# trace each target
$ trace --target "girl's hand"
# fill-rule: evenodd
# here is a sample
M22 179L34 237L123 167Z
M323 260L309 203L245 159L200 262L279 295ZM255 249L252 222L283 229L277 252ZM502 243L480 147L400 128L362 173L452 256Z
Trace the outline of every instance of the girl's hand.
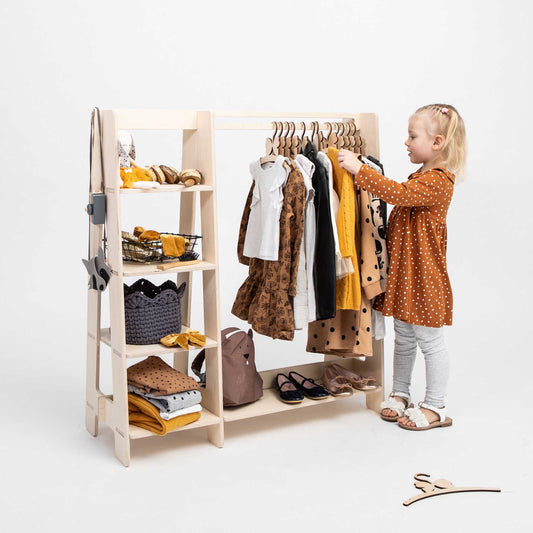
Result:
M358 159L356 154L352 152L345 149L341 149L338 153L338 158L339 166L355 176L358 172L363 163Z

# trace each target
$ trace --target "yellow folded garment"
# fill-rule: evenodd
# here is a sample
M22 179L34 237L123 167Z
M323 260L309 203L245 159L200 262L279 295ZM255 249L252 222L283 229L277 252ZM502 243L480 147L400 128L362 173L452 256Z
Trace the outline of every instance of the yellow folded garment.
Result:
M186 414L167 420L162 419L158 408L143 398L139 396L129 393L128 398L129 423L147 430L159 435L164 435L173 430L191 423L199 419L201 414L200 412Z
M187 329L186 334L190 335L189 336L189 343L196 346L201 347L205 346L206 340L206 336L200 333L199 331Z
M189 348L189 344L194 346L201 347L205 346L206 340L206 336L202 334L196 330L187 329L185 333L174 334L170 334L160 339L160 342L166 346L171 347L178 345L182 348L188 350Z
M149 172L145 169L137 167L130 168L120 168L120 176L123 182L122 188L133 188L133 183L140 181L152 181L152 178Z
M160 339L160 342L166 346L171 347L178 345L182 348L188 350L188 346L189 336L185 333L178 334L170 334Z
M160 238L162 243L163 251L164 255L171 257L179 257L185 253L185 248L186 240L184 237L177 235L173 235L161 234Z

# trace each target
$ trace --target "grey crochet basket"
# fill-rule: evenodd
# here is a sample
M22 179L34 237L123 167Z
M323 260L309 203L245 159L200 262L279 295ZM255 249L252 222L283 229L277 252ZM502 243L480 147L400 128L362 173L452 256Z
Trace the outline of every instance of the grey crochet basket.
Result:
M186 285L184 281L178 289L175 283L169 280L158 286L143 278L137 281L130 286L124 285L125 331L127 344L142 345L159 343L161 338L172 333L181 333L181 301Z

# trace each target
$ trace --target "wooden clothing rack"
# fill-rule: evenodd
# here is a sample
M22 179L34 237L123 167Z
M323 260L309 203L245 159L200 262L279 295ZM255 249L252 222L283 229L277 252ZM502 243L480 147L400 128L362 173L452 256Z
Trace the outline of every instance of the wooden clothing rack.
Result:
M109 288L110 328L101 328L102 297L100 291L88 289L87 340L86 426L90 434L97 436L100 421L110 427L114 434L116 456L127 467L130 463L130 442L134 439L157 436L150 431L128 424L127 361L152 355L173 354L173 367L187 374L189 366L189 351L176 347L169 348L162 345L127 345L125 339L123 284L126 277L176 275L177 283L188 282L182 302L183 332L190 325L193 272L201 271L203 287L203 305L207 383L202 392L202 414L199 420L173 432L206 427L209 441L221 448L224 442L224 425L229 422L338 401L345 398L332 396L320 401L306 399L300 404L283 404L278 398L274 382L277 373L293 370L313 379L321 379L326 361L333 361L364 375L375 377L379 386L376 390L355 393L366 397L366 407L378 411L383 397L383 340L373 341L373 355L365 360L324 355L324 361L260 372L264 385L264 396L255 403L238 407L224 408L222 398L222 370L220 329L218 250L215 164L215 131L220 130L272 130L272 122L250 123L234 119L293 119L354 121L360 134L366 141L366 154L379 158L378 122L377 115L369 113L296 113L224 111L160 110L131 110L117 109L101 111L104 178L103 190L97 150L92 153L91 193L102 192L106 194L107 261L112 271ZM144 194L147 202L157 199L157 194L177 192L180 200L179 233L202 235L202 258L197 264L174 267L167 270L158 270L155 265L123 262L121 239L121 196L131 194ZM117 143L118 130L183 130L182 168L196 168L202 172L204 183L190 187L166 184L154 190L121 189ZM111 347L112 395L104 394L100 388L100 354L101 342ZM90 223L88 256L93 257L103 243L103 226ZM200 207L200 228L196 227L195 213L197 199Z

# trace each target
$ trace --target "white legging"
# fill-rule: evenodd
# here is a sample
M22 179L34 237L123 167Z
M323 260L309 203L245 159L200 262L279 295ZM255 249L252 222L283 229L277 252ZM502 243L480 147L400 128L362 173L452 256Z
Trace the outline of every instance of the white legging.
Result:
M417 351L417 344L425 357L426 378L426 392L424 402L433 407L441 408L445 406L446 389L449 371L449 357L445 346L442 327L435 328L409 324L394 318L395 341L394 358L393 393L409 394L411 379Z

